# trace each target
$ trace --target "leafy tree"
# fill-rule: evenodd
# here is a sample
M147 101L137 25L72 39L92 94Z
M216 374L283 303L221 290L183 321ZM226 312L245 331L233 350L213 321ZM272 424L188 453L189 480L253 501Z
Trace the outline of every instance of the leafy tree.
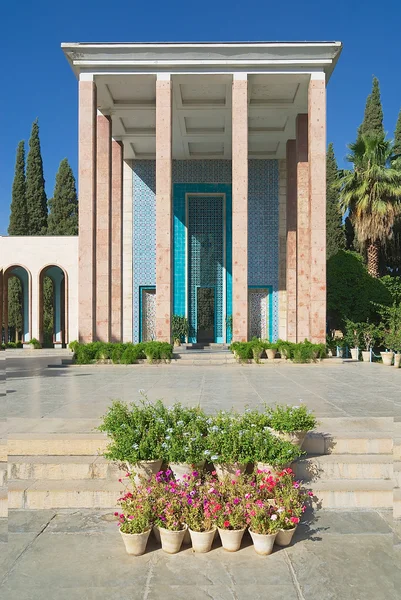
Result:
M394 302L401 303L401 277L387 275L383 277L382 276L381 281L385 286L391 295Z
M342 223L342 216L340 208L338 190L333 187L338 177L338 168L334 152L334 148L331 142L328 147L326 158L326 221L326 253L327 259L345 246L345 240L344 229Z
M395 130L394 141L393 150L394 154L401 157L401 110L400 110L397 121Z
M45 189L45 182L43 172L43 165L40 146L38 121L36 119L32 126L31 136L29 142L29 150L27 159L26 180L26 196L28 216L29 235L45 235L47 231L47 199Z
M378 79L374 76L372 86L372 91L367 99L365 108L364 119L358 131L358 137L368 134L371 135L384 136L383 119L383 113L381 101L379 83Z
M349 209L352 223L358 240L367 250L368 270L373 277L379 277L380 244L385 244L391 236L395 219L400 213L401 187L401 172L392 166L391 162L393 155L392 144L381 136L362 134L358 141L349 146L351 152L347 159L353 164L353 169L343 171L336 185L340 192L341 205L344 212Z
M374 303L388 305L392 304L392 298L391 294L382 280L371 277L364 264L361 255L355 252L341 250L327 261L327 306L329 329L343 329L347 319L356 322L362 322L366 321L377 322L378 318Z
M22 317L23 304L22 285L20 279L15 276L11 276L8 281L8 325L14 332L14 341L19 342L19 335L22 330L23 316ZM5 341L8 342L8 332L5 332Z
M75 180L72 170L66 158L61 161L56 177L56 183L53 197L49 202L50 211L48 219L48 235L78 235L78 201Z
M15 167L15 172L12 189L12 198L10 210L10 218L8 230L8 235L27 235L27 230L28 220L25 187L25 145L24 141L20 141L17 148L16 162Z

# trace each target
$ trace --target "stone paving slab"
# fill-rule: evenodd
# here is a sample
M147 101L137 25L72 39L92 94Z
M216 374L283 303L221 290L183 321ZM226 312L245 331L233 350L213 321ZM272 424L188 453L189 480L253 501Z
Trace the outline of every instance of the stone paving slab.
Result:
M400 555L393 544L393 523L389 512L361 511L347 512L323 511L307 516L307 522L299 527L292 546L286 549L277 548L270 557L257 557L247 535L240 551L232 554L225 552L217 542L209 554L195 555L189 547L174 556L164 554L151 536L148 552L144 556L135 558L126 554L115 523L109 511L9 511L8 556L2 567L0 595L8 600L70 599L125 600L205 599L222 600L338 600L396 600L400 583L397 561Z

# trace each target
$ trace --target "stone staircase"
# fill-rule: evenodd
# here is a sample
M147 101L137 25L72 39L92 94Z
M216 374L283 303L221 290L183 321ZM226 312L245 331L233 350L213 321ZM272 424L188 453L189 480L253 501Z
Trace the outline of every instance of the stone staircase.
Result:
M393 423L393 419L383 418L363 418L359 419L321 419L320 431L307 435L304 448L309 454L294 465L298 477L304 480L317 496L319 507L335 509L389 509L393 507L394 517L401 518L400 474L401 458L401 423ZM95 508L113 509L123 487L117 480L125 473L99 455L107 445L107 438L101 433L27 433L23 434L9 434L8 445L8 507L14 509ZM5 491L5 458L3 454L1 482Z

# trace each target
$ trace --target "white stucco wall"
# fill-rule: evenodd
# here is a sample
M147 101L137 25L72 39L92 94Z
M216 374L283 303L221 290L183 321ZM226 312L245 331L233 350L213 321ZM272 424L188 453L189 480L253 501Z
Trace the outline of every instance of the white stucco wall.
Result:
M3 272L11 266L22 266L29 272L31 280L31 333L33 338L39 338L39 276L44 267L54 265L61 267L67 273L67 280L66 291L68 295L68 315L67 320L68 342L78 338L78 236L42 236L32 237L18 236L4 237L0 236L0 268Z

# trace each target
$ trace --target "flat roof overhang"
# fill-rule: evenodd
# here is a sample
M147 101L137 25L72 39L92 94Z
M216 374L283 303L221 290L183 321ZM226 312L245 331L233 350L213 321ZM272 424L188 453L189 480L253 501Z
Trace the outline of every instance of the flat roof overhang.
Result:
M175 43L62 43L61 47L77 77L84 72L97 74L106 73L154 73L166 71L172 73L192 73L196 72L213 73L225 73L235 71L243 71L252 73L276 71L324 71L328 82L342 50L342 43L337 41L331 42L257 42Z

